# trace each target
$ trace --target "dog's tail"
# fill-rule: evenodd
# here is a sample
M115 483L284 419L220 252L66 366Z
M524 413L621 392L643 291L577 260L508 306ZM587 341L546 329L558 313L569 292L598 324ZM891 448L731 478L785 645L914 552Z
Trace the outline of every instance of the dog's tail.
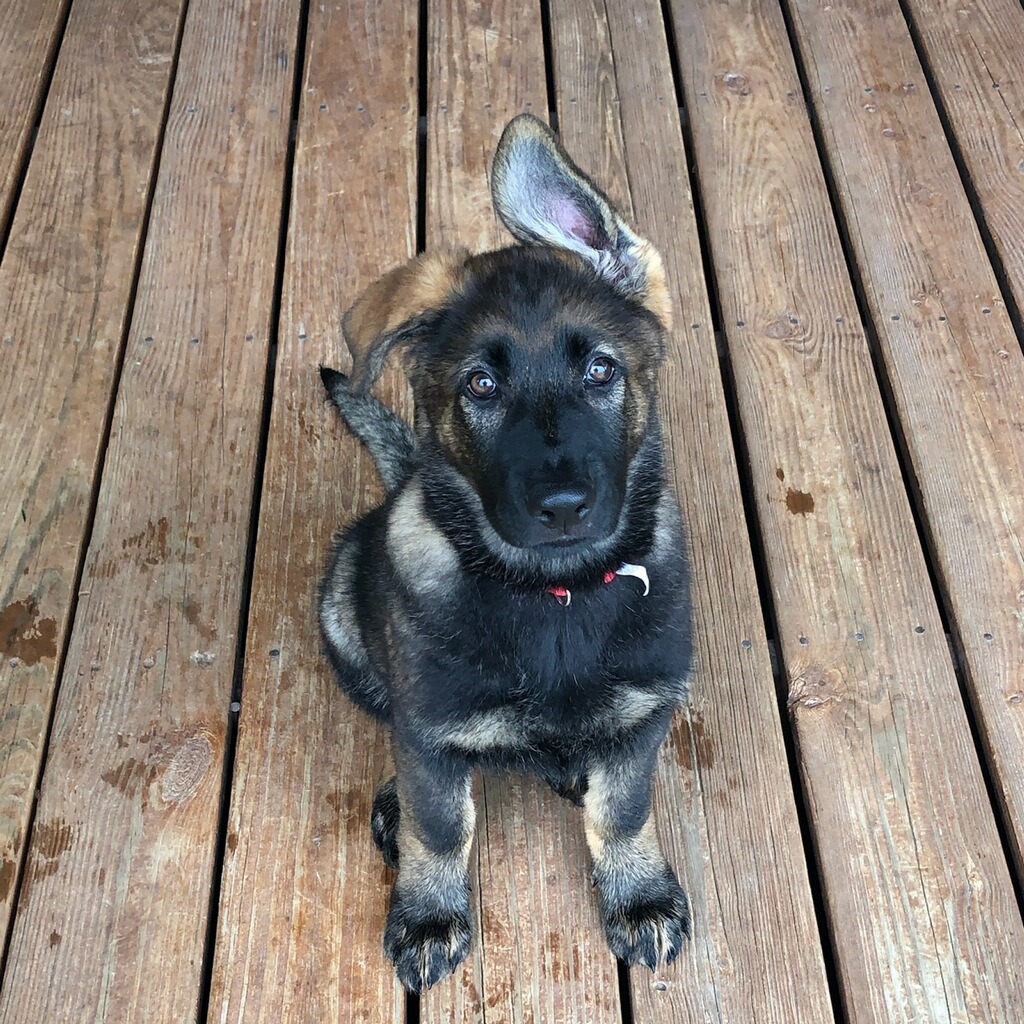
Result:
M417 463L417 448L414 434L407 424L370 394L353 393L349 388L349 378L341 372L321 366L320 375L330 398L351 430L365 445L375 462L385 487L389 493L395 492L414 471Z

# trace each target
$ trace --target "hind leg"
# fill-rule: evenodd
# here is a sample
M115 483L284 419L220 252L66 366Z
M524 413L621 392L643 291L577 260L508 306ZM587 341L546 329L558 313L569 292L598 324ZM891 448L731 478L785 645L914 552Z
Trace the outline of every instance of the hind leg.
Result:
M397 869L399 864L398 831L400 816L396 777L392 776L380 784L375 794L371 817L371 830L374 842L381 853L386 865L393 869Z

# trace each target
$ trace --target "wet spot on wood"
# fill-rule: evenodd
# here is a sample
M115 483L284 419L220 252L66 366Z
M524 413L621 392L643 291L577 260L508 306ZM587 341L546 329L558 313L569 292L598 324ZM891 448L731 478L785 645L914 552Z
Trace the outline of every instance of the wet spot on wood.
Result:
M715 766L715 753L710 738L706 735L703 717L700 713L691 713L690 717L680 716L678 720L678 735L677 748L679 755L679 763L685 765L691 762L691 750L695 751L698 765L701 769L708 770Z
M145 556L145 563L152 565L167 558L168 550L169 522L166 517L160 517L155 524L150 520L145 529L122 539L122 550L139 549Z
M566 980L570 978L569 965L563 956L562 937L557 931L549 931L547 944L550 960L550 972L552 976Z
M61 934L56 931L51 931L49 938L49 944L51 949L58 945L61 940Z
M16 864L13 860L5 859L0 866L0 900L5 900L11 891L14 881L16 873Z
M42 856L47 859L55 859L72 847L74 836L72 828L62 819L56 819L55 821L37 826L35 849Z
M161 788L162 799L169 803L183 803L195 793L208 771L213 761L213 748L208 738L203 735L196 735L185 741L172 759L164 775Z
M114 768L102 773L100 777L107 784L128 797L133 798L138 794L150 771L146 763L133 758L127 758Z
M203 612L198 601L192 597L187 597L183 604L183 614L187 622L197 630L200 635L208 644L217 639L217 631L214 626L203 623L201 616Z
M32 860L26 874L24 891L27 896L33 883L51 876L57 872L61 856L70 849L74 841L73 829L62 819L57 820L37 826L33 838Z
M789 511L793 514L798 514L806 516L809 513L814 511L815 503L811 494L797 490L793 488L787 489L786 504Z
M15 602L0 611L0 650L9 657L19 659L24 665L34 665L44 658L56 657L56 646L57 624L53 618L40 618L38 603L32 596L22 601Z

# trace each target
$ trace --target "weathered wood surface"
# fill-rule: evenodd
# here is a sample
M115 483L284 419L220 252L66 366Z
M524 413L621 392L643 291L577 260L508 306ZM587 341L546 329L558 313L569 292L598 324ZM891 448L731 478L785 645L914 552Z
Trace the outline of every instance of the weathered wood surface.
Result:
M0 25L4 26L0 38L0 227L7 225L21 169L32 139L32 132L63 25L69 0L37 0L28 4L23 0L4 0L0 5Z
M654 975L640 967L631 972L634 1021L825 1023L832 1013L780 721L778 705L732 449L663 21L658 0L637 0L629 8L587 0L553 0L551 10L557 104L562 139L584 168L592 168L626 215L662 251L673 287L677 318L663 376L662 409L670 466L688 527L695 576L696 666L691 707L678 718L662 753L655 786L658 832L691 897L695 934L677 964Z
M325 400L317 365L349 368L340 330L341 317L365 286L415 253L417 2L350 1L310 8L296 150L273 401L250 609L239 733L215 954L210 1021L282 1024L316 1021L401 1021L406 1001L381 944L392 878L372 842L368 823L374 788L389 772L384 731L353 707L337 686L321 649L313 599L332 533L383 497L370 457ZM412 409L398 371L386 375L381 398L400 412Z
M69 21L0 272L0 492L0 934L6 934L34 795L85 534L142 237L145 210L167 94L181 1L80 0ZM41 70L12 58L0 85L14 112L0 117L1 176L17 163L18 110L15 95L28 102ZM47 5L23 4L4 26L5 52L25 47L24 56L43 61L47 47L22 35L33 11L42 31ZM0 188L0 205L9 197L10 183ZM11 67L19 70L20 82L6 78Z
M462 970L421 998L422 1021L426 1022L583 1020L596 1024L620 1020L616 962L606 947L593 893L580 812L533 779L485 779L479 804L473 884L478 913L472 951ZM489 184L490 162L503 127L512 116L526 110L545 117L547 104L539 6L507 0L446 0L429 8L426 248L462 243L478 251L512 243L492 211Z
M907 0L906 4L936 88L997 251L1019 313L1024 314L1024 45L1024 9L1018 0Z
M1013 962L1024 933L900 474L827 196L781 13L775 6L676 1L673 13L713 258L780 634L780 642L845 1006L851 1021L1004 1021L1019 1015L1024 983Z
M196 1013L222 781L222 767L266 368L299 4L193 0L189 6L138 289L80 597L57 706L0 1004L3 1021L185 1021ZM91 127L116 170L122 144ZM145 34L112 32L142 67L137 46ZM87 392L64 414L71 418L94 401ZM91 16L112 28L111 14L97 6ZM88 229L65 243L90 246Z
M969 692L976 709L1019 869L1024 870L1024 682L1024 353L1020 348L898 5L880 0L826 9L805 0L795 0L792 10L850 238L903 429L943 585L966 658Z

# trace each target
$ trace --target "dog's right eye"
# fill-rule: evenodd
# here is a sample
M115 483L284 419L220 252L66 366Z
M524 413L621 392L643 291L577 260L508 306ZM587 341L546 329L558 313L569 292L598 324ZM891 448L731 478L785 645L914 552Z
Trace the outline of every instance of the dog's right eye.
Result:
M497 391L497 384L491 375L485 371L475 371L468 378L466 387L472 396L479 399L485 399L493 397Z

